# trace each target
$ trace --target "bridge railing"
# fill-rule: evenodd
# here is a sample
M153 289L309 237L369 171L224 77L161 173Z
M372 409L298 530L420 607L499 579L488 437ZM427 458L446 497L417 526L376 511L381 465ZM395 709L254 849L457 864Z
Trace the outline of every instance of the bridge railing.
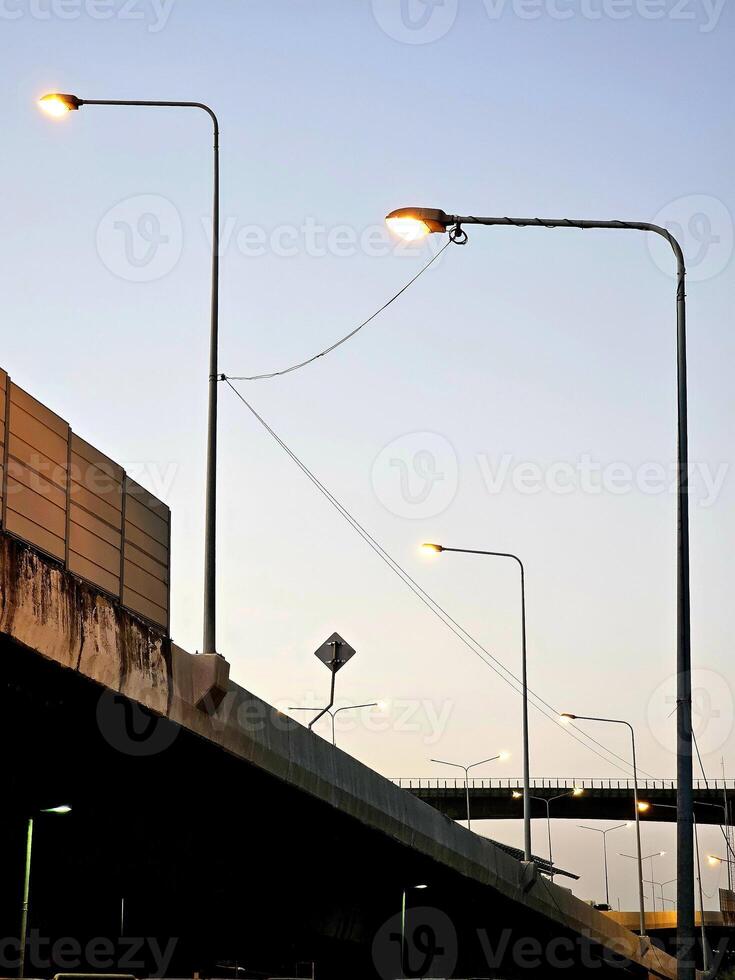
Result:
M576 777L552 778L532 778L531 783L531 790L572 789L576 787L591 790L613 791L618 790L633 790L633 779ZM399 777L390 780L401 788L412 790L441 790L464 789L465 782L463 778L425 777ZM499 791L517 791L522 789L523 783L521 778L473 778L469 778L469 786L474 789L485 789ZM694 792L735 790L735 779L715 779L708 782L698 779L694 781ZM639 779L639 789L648 791L659 790L670 791L676 789L676 779Z

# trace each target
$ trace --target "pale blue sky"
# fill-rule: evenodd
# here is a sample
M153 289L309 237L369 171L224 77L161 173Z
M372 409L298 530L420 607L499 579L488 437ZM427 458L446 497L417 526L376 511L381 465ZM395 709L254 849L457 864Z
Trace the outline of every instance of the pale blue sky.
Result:
M665 1L657 21L647 0L506 4L446 0L427 17L426 35L401 21L399 0L231 0L113 3L4 0L0 14L5 121L2 162L5 234L0 241L6 328L1 365L97 446L126 465L173 508L173 634L189 650L199 646L210 197L210 129L197 112L86 108L57 124L35 111L34 100L52 88L92 98L189 99L211 103L222 125L222 371L242 375L281 367L323 348L381 305L431 254L425 244L405 254L364 237L394 206L419 204L470 213L680 221L694 277L689 289L692 457L712 474L732 464L733 330L732 52L735 14L703 0ZM511 668L518 664L517 590L513 567L452 556L428 563L415 552L420 540L520 552L528 565L530 683L555 707L625 716L638 725L643 768L659 776L674 775L673 728L664 721L660 692L675 666L674 496L643 491L554 493L544 481L566 467L669 465L675 454L673 292L667 251L633 234L477 229L465 249L451 248L413 289L351 343L298 375L242 387L258 409L396 559ZM336 628L360 651L338 680L343 699L393 698L389 731L345 730L344 748L389 775L440 775L430 756L471 761L507 747L514 755L505 772L520 771L519 701L427 612L340 520L225 388L221 392L220 646L239 682L278 704L308 703L326 693L328 677L311 652ZM711 776L723 754L732 756L733 477L724 470L724 482L713 503L698 479L692 509L693 653L713 708L700 736ZM542 719L533 718L533 770L536 775L606 776L617 772ZM401 467L390 461L433 451L441 502L423 512L400 496ZM557 827L558 860L585 872L578 894L601 897L597 844L569 825ZM149 211L168 240L148 266L140 239L127 262L123 236ZM631 873L620 858L613 893L633 905ZM538 467L539 492L519 492L522 463ZM673 833L648 829L650 847L673 849ZM503 464L510 475L496 493L487 488L486 476ZM617 752L627 751L621 734L598 731ZM507 824L491 831L517 843L521 829ZM420 24L418 0L407 11Z

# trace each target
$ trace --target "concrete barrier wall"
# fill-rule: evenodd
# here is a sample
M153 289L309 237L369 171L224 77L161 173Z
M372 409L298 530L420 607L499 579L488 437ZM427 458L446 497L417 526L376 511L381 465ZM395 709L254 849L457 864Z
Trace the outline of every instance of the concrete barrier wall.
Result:
M5 372L0 370L0 457L1 463L0 520L4 529L64 564L69 571L121 601L123 605L169 633L170 512L168 507L127 476L123 468L71 431L69 424L10 380Z

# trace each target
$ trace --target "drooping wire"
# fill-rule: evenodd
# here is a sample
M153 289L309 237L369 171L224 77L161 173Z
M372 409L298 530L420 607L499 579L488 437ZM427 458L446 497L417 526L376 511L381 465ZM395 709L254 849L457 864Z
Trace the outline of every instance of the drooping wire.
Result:
M433 264L454 241L450 238L434 256L396 293L376 311L346 335L325 349L305 360L283 369L253 376L230 376L230 380L250 382L269 379L289 374L307 366L332 352L349 340L383 312L411 287Z
M233 380L223 374L222 378L254 417L319 491L378 556L403 582L430 611L477 657L517 693L522 694L522 681L444 610L388 553L352 515L288 446L231 382ZM625 774L630 776L630 763L583 730L572 725L558 726L559 713L556 709L529 688L530 703L539 712L590 751ZM599 746L603 751L626 766L627 770L610 759L605 757L589 743ZM643 774L652 778L651 774L640 769Z

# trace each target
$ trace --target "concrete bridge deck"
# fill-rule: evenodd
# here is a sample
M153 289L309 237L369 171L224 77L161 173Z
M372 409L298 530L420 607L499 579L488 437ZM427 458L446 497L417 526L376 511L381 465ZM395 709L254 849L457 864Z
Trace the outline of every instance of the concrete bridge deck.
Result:
M634 791L632 779L571 778L538 778L532 780L532 796L539 798L532 801L532 815L536 818L546 817L546 806L541 800L555 798L551 816L560 819L587 819L630 820L634 814ZM518 778L492 779L470 778L469 785L472 817L476 819L518 819L521 815L522 801L512 795L522 792L522 780ZM465 780L421 777L394 779L394 783L454 819L464 819L466 812ZM696 810L697 820L703 824L724 824L725 797L731 812L735 812L735 780L695 780L695 800L701 803ZM673 822L676 818L676 779L641 779L639 783L639 799L652 805L640 818L650 822ZM576 787L584 790L579 796L567 796Z
M215 967L221 956L280 975L299 960L318 961L321 978L393 978L404 973L396 942L401 894L408 894L408 930L416 924L435 941L425 975L546 976L557 968L570 978L587 973L591 957L601 978L625 976L674 978L675 961L485 839L474 834L278 712L230 680L222 658L189 655L114 602L15 540L0 536L0 654L3 666L0 714L13 812L4 811L4 867L17 875L26 815L63 800L74 805L71 817L44 823L36 868L31 919L53 933L66 927L68 935L109 935L116 927L121 894L128 899L135 935L176 937L175 976ZM13 894L0 907L5 935L12 935Z

